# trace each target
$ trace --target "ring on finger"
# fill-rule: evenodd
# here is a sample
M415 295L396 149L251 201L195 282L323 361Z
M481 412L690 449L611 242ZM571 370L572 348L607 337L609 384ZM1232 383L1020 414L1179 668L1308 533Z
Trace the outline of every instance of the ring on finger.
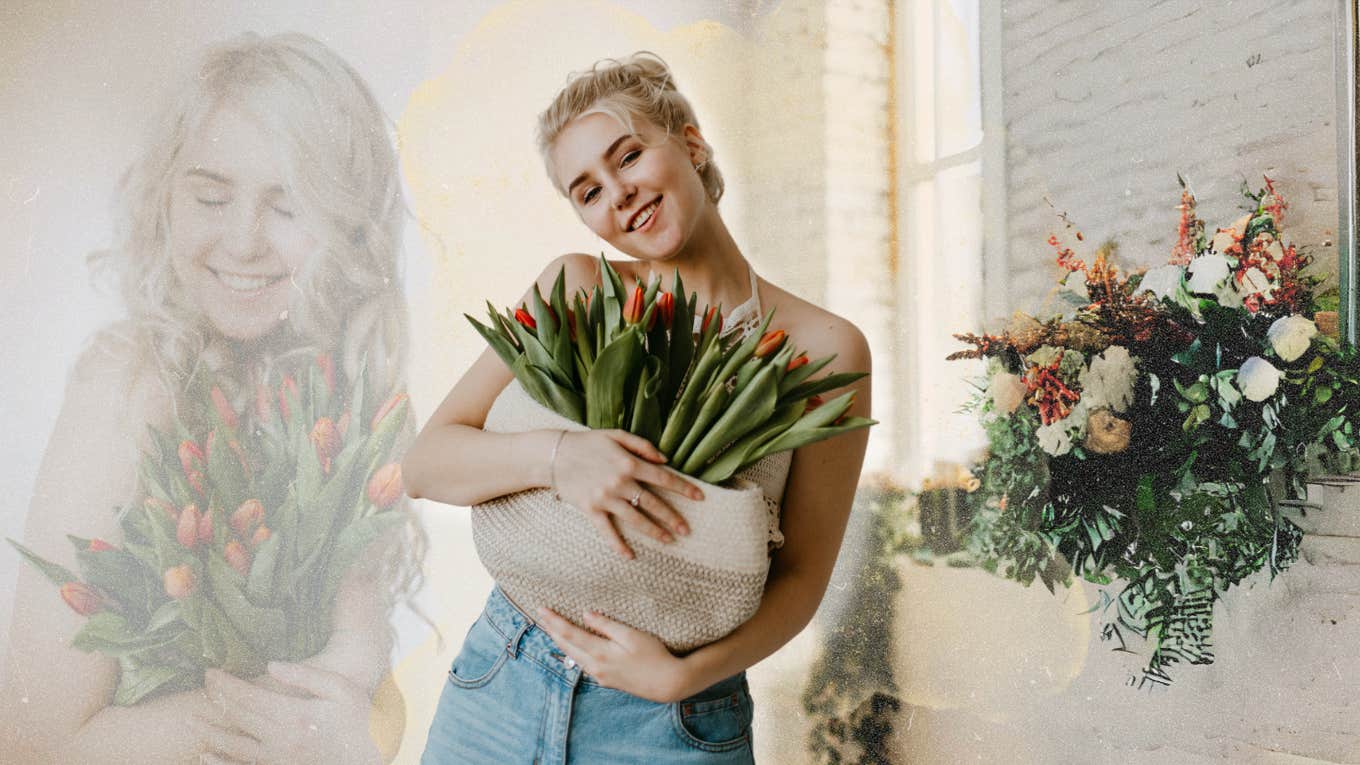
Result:
M639 505L642 494L642 490L640 488L632 497L629 501L629 504L636 509Z

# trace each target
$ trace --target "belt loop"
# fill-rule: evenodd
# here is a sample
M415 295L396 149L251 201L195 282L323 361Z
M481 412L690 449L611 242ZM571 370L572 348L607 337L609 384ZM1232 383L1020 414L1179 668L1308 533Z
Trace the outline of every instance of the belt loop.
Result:
M504 649L512 659L518 658L519 648L524 636L532 625L526 622L520 625L518 629L508 640Z

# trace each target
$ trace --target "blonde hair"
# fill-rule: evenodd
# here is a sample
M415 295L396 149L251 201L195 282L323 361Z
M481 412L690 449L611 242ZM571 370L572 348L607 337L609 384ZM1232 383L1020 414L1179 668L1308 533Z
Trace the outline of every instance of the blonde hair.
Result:
M579 117L594 113L608 114L635 133L633 118L640 117L663 129L670 139L682 138L685 125L699 126L693 107L677 88L671 71L660 56L641 50L621 60L607 59L596 62L588 71L572 73L568 82L538 119L537 143L549 175L555 185L565 194L557 180L550 154L551 147L566 126ZM698 170L706 195L716 204L723 196L724 184L721 173L713 160L713 148L704 142L706 157Z
M364 363L371 378L389 389L403 388L407 346L406 308L400 278L403 206L396 157L381 108L357 73L325 45L300 33L263 37L249 33L206 50L148 135L142 153L125 174L120 185L120 218L114 247L93 257L115 268L136 343L173 396L185 391L201 363L218 366L222 342L177 283L168 246L173 188L183 145L218 107L236 107L261 120L292 160L284 170L291 198L319 224L314 233L321 245L295 276L287 320L297 341L280 355L311 357L320 352L339 351L337 361L352 380Z

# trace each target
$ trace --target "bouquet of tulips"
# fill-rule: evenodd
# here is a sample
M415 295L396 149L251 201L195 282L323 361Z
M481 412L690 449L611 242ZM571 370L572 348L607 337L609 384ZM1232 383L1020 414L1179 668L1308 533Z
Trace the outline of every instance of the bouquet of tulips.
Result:
M381 535L403 523L403 514L394 507L401 494L400 468L391 455L408 407L404 393L383 401L369 401L362 374L347 396L337 395L333 362L323 354L300 386L292 375L283 375L276 396L261 384L248 427L217 385L199 399L212 428L198 440L180 421L172 434L152 429L154 446L140 459L142 505L118 509L122 544L73 536L79 575L11 540L11 544L58 587L67 605L88 619L73 641L75 647L117 658L121 670L114 703L131 706L149 695L201 686L204 668L215 667L246 677L261 673L269 660L297 661L319 652L332 633L331 608L343 575Z
M1121 629L1147 638L1153 647L1144 680L1166 684L1171 663L1209 663L1213 605L1229 588L1262 569L1278 574L1296 560L1301 532L1278 508L1304 495L1307 475L1354 468L1360 398L1360 356L1339 341L1334 295L1318 294L1319 279L1308 274L1309 257L1288 241L1281 227L1287 206L1268 178L1239 219L1210 233L1195 213L1195 198L1186 188L1181 195L1179 234L1169 263L1140 274L1122 275L1112 262L1113 244L1103 245L1088 266L1073 249L1083 236L1068 225L1069 242L1049 237L1065 276L1059 293L1068 309L1062 315L1041 319L1018 312L1001 334L955 336L974 347L949 357L988 358L988 380L977 404L991 449L980 473L990 504L977 508L970 544L985 564L1027 584L1037 576L1051 587L1070 570L1097 584L1122 580L1117 596L1102 595L1116 615L1105 624L1103 636L1122 642Z
M592 428L620 428L650 440L668 459L670 467L710 483L719 483L766 456L875 424L872 419L844 416L853 402L853 391L824 402L820 394L848 385L868 373L839 373L812 380L835 356L810 361L806 353L795 351L784 330L767 331L774 312L765 317L759 331L744 339L728 340L722 336L721 306L705 308L699 332L692 332L698 295L687 295L677 271L671 292L660 291L660 279L626 289L619 274L601 257L601 282L588 295L583 288L567 303L564 270L559 273L546 301L535 285L531 305L501 314L488 303L489 325L467 317L535 400L562 416Z

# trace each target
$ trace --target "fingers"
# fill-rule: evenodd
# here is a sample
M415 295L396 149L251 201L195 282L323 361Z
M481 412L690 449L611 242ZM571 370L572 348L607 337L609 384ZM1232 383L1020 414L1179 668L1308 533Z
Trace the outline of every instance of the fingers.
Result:
M614 429L614 430L603 431L611 438L631 452L642 458L658 464L668 460L649 440L623 430Z
M612 517L604 511L586 513L590 522L597 527L606 541L624 558L628 560L634 559L635 555L615 526Z
M593 667L596 649L603 647L607 640L578 627L548 608L541 608L536 612L540 624L558 646L586 671L590 672L589 661Z
M260 759L262 755L260 743L252 737L241 734L233 730L228 730L193 715L189 719L191 726L209 752L204 753L213 756L221 755L243 762L254 762ZM214 762L226 762L219 757Z
M281 683L301 689L318 698L327 699L339 699L345 697L349 689L347 680L338 674L300 663L270 662L268 666L268 673Z
M596 611L587 611L584 615L584 620L587 626L611 640L617 643L626 644L639 631L625 624L616 621Z
M637 507L626 501L616 499L610 503L609 510L615 517L621 520L637 531L662 543L670 543L674 541L674 537L655 520L642 512L638 508L643 507L645 502L649 510L656 505L665 505L660 500L650 493L638 489L639 503Z
M265 735L275 721L281 719L285 711L279 703L280 696L220 670L210 669L205 672L205 687L223 721L257 737Z
M692 500L699 501L704 500L704 494L700 488L682 477L678 473L664 469L659 466L646 463L637 463L634 470L633 475L637 480L646 482L675 492Z

